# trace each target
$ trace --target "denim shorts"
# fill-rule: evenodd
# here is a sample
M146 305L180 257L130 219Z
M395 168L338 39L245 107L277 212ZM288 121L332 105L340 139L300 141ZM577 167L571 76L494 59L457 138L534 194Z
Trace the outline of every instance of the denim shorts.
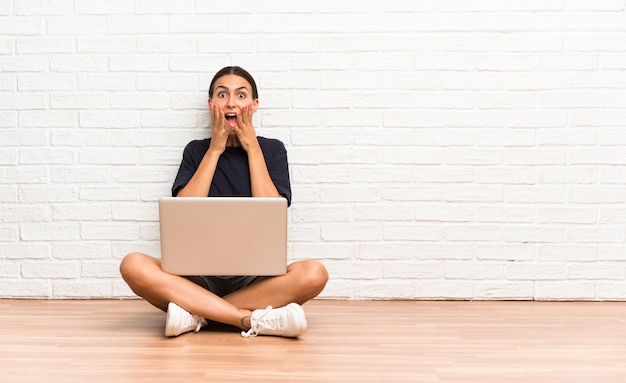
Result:
M223 297L250 285L260 278L256 276L183 276L187 279L220 297Z

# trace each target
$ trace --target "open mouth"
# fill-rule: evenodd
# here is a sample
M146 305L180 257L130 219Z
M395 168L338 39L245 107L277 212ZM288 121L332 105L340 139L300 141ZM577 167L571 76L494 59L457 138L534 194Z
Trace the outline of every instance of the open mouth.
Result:
M233 126L236 124L237 116L235 113L227 113L229 114L225 114L225 118L230 125Z

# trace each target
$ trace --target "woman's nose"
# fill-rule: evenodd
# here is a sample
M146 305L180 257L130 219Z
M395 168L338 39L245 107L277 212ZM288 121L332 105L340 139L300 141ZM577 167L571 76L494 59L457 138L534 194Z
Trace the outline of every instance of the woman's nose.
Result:
M235 105L234 100L234 98L229 96L226 101L226 106L231 107Z

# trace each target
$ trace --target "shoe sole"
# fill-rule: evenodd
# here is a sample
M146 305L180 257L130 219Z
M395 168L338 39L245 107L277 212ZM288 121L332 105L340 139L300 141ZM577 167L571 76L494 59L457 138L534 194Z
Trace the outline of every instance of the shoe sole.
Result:
M299 305L295 303L292 303L288 305L287 304L286 309L291 312L296 312L299 314L292 316L296 319L296 323L300 331L297 335L284 335L290 337L297 337L303 334L307 329L307 323L305 314L303 308Z

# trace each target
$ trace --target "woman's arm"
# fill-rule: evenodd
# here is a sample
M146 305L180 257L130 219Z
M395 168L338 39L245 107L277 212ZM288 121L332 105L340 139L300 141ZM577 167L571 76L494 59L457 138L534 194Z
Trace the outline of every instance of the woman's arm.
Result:
M257 141L255 148L251 148L247 150L250 173L252 197L281 197L270 176L263 153Z
M198 168L186 186L179 190L177 196L180 197L206 197L209 193L210 186L213 179L219 158L221 154L214 151L213 152L209 149L204 156Z
M220 156L224 152L229 135L223 112L219 111L217 105L210 103L209 108L211 113L212 127L211 143L196 171L186 186L179 190L177 196L184 197L204 197L208 196L210 188Z
M249 105L243 109L242 113L237 115L237 125L234 129L244 150L247 152L250 173L251 191L253 197L281 197L270 176L264 156L259 144L252 122L252 116L253 112Z

